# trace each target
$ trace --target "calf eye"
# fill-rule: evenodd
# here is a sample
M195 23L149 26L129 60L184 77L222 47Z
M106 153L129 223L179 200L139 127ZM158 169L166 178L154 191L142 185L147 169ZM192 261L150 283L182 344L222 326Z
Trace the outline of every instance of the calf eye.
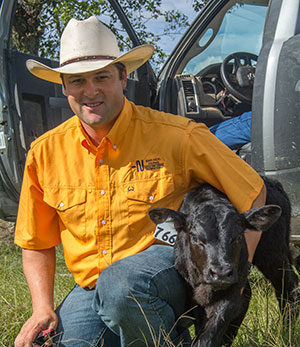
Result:
M200 246L204 248L205 247L205 243L200 240L199 237L196 236L192 234L190 234L190 238L192 242L192 244L194 244Z
M197 243L198 241L198 240L197 236L191 233L189 234L190 236L190 238L192 242Z

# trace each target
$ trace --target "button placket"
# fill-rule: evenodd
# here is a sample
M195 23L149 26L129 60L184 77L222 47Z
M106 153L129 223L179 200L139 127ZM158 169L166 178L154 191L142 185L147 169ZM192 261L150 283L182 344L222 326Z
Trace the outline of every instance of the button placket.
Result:
M97 160L98 166L96 169L96 185L97 197L95 203L97 203L98 217L97 215L98 225L97 244L99 259L99 268L102 269L103 267L101 259L105 257L105 263L109 264L111 261L111 246L112 242L111 237L110 206L109 207L110 202L109 185L110 179L109 172L109 168L106 164L107 157L102 157L103 153L99 151ZM103 164L103 158L105 163L101 166L101 161ZM103 148L106 146L102 143Z

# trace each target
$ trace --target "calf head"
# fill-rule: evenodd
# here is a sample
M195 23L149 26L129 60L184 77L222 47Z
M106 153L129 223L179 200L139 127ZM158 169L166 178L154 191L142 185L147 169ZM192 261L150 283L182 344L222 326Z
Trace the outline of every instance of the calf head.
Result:
M264 231L270 228L280 216L281 210L279 206L271 205L252 209L244 213L239 213L236 209L226 198L216 199L212 199L200 202L196 199L190 199L190 196L184 203L180 211L162 208L153 209L149 211L149 215L153 222L157 224L161 223L167 220L172 220L176 229L178 234L174 249L174 255L175 267L190 285L195 288L202 284L210 285L215 290L223 290L227 288L238 281L239 273L241 270L241 266L246 267L248 256L247 246L245 242L244 233L247 228L259 231Z

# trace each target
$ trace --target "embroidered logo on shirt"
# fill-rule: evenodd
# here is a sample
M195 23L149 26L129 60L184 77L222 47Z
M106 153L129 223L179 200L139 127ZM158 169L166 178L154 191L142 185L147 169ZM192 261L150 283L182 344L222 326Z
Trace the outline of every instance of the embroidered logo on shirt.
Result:
M136 163L136 165L133 165L132 168L136 168L137 172L142 172L145 170L158 170L164 167L164 163L162 162L160 158L155 158L153 159L137 160Z

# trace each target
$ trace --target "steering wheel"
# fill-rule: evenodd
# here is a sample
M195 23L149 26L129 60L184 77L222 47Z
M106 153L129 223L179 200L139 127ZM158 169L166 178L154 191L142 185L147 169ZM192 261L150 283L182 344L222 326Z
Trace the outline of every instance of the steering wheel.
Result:
M258 56L254 54L246 52L237 52L231 54L225 58L221 65L220 72L221 78L227 90L234 96L241 101L251 105L252 102L252 96L254 80L255 76L256 64Z

